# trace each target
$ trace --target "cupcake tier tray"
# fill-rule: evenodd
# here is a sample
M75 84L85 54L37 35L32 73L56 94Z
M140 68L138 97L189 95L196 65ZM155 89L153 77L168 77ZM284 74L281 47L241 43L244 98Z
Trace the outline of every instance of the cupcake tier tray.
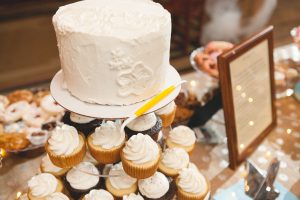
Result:
M132 115L134 111L135 111L146 103L149 100L142 101L134 104L121 106L115 105L107 105L95 104L84 102L73 96L68 90L63 87L63 74L61 69L54 77L51 82L50 89L52 95L55 100L63 107L68 110L81 115L97 118L108 119L115 119L126 118ZM171 66L167 68L166 79L164 86L161 89L161 91L170 86L171 85L175 85L180 83L181 79L179 73ZM180 91L181 87L179 86L170 94L165 98L158 103L145 113L150 113L155 111L167 105L176 98Z

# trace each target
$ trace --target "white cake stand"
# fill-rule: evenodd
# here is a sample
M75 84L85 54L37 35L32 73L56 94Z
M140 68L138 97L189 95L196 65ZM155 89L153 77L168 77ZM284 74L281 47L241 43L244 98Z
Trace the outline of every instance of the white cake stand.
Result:
M139 108L147 102L147 100L134 104L121 106L113 105L106 105L96 104L84 102L73 96L68 90L63 87L63 74L61 69L54 77L51 82L50 89L51 93L53 97L60 105L66 109L75 113L91 117L98 118L109 119L126 118L130 116ZM170 86L178 84L181 80L179 73L171 66L167 68L166 79L164 86L161 89L161 91ZM155 111L167 105L176 98L180 91L181 87L179 85L174 91L161 101L145 113L150 113Z

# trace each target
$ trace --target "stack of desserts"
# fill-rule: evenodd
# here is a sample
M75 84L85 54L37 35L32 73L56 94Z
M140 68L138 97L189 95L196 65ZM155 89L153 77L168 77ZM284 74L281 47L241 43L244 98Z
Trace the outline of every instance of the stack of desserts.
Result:
M39 146L44 145L48 137L49 125L55 125L61 118L64 113L64 109L56 103L50 94L48 90L41 90L34 92L27 90L17 90L10 93L6 96L0 95L0 148L10 151L20 151L26 149Z

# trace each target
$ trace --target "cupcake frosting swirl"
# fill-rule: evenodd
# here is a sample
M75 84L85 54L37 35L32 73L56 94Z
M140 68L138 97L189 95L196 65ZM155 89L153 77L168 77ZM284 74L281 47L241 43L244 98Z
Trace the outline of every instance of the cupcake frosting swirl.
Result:
M56 127L52 132L51 136L48 141L49 147L56 155L68 155L72 154L79 144L79 136L77 130L73 127L65 124L60 127Z
M124 156L126 159L131 161L136 164L142 164L156 159L159 153L159 149L157 143L153 141L153 139L148 135L144 135L140 133L136 134L138 135L133 135L126 143L125 147L123 149Z
M52 174L46 173L42 173L40 174L35 176L30 179L28 183L28 186L30 190L32 195L35 197L45 197L55 192L58 184L57 180Z
M63 169L59 167L58 167L53 164L49 158L48 154L42 158L42 164L41 164L43 168L44 171L47 172L51 172L55 173L60 171L61 170Z
M154 175L148 178L144 179L140 179L138 182L139 191L140 191L142 195L146 196L148 198L154 198L152 199L160 198L168 192L169 188L169 182L165 175L159 172L156 172Z
M76 166L77 167L72 169L67 173L66 178L69 183L70 183L71 187L75 189L84 190L94 187L99 182L99 178L98 176L90 175L91 174L95 174L99 175L99 171L97 169L92 163L86 162L82 162Z
M160 109L155 112L157 115L169 114L170 113L175 109L176 105L174 101L173 101L164 107Z
M169 148L171 149L166 149L163 154L161 162L167 167L174 169L181 169L187 167L189 163L189 156L187 152L180 148Z
M179 126L170 131L169 137L171 141L177 144L184 146L190 146L194 144L196 140L195 134L193 130L186 126Z
M126 174L124 170L121 161L120 163L113 165L110 170L109 175L118 175L114 177L109 177L109 180L112 186L117 189L125 189L129 188L136 183L137 179L133 178Z
M204 193L207 189L207 184L205 179L203 175L197 170L193 168L184 168L179 174L179 178L178 185L183 191L194 194L200 194Z
M112 200L114 199L112 195L108 192L107 191L102 189L98 190L92 189L89 193L84 196L84 200Z
M130 193L129 195L125 195L123 196L123 200L144 200L144 198L139 194Z
M46 200L69 200L69 198L67 196L60 192L56 192L46 197Z
M157 119L157 118L155 114L154 113L150 113L141 116L135 119L127 125L128 128L134 131L142 131L147 130L151 128L156 125Z
M94 145L98 145L105 149L110 149L117 146L121 145L122 143L125 139L125 135L124 131L121 131L121 125L120 121L112 122L113 121L102 122L101 126L96 128L94 133L92 136L92 141Z
M70 115L70 120L73 122L81 124L88 123L94 120L96 118L93 118L81 115L71 112Z

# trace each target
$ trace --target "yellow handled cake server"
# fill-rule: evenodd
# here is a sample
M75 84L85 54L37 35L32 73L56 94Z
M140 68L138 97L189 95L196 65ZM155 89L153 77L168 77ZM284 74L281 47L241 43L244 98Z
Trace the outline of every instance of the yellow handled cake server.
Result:
M175 85L172 85L165 89L161 92L155 96L150 100L147 102L142 106L135 111L133 115L132 115L124 121L121 127L121 131L124 131L125 126L131 122L131 121L147 112L150 109L166 97L170 94L178 87L182 84L186 82L187 81L183 80L182 81Z

